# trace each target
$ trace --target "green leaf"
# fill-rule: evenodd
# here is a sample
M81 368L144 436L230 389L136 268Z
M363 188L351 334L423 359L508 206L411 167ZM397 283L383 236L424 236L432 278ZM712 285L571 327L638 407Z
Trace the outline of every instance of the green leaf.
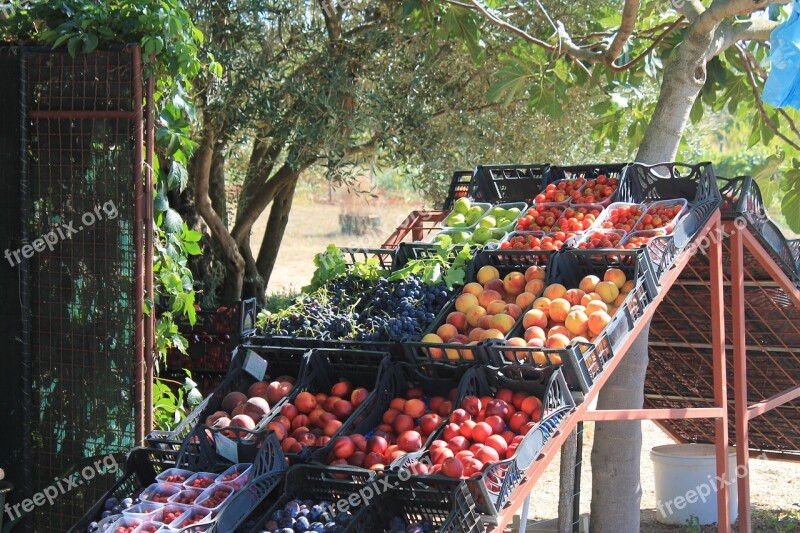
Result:
M179 213L169 207L164 213L164 217L162 225L163 228L166 233L177 233L182 231L183 221Z
M453 5L449 5L443 16L442 24L449 37L455 38L461 40L473 60L476 64L480 61L483 55L483 48L479 45L480 35L479 28L472 13L464 8Z
M702 99L698 97L695 100L690 112L690 117L692 124L697 124L701 121L703 116L704 110Z
M504 67L497 72L495 77L499 80L491 85L488 91L487 98L492 102L503 101L504 105L509 105L516 95L524 90L533 74L522 66L518 64Z
M185 189L188 183L188 172L184 165L177 161L173 161L167 178L167 183L169 190L173 190L177 189L180 193Z
M466 275L464 269L460 268L450 268L447 272L443 278L448 288L451 288L455 285L460 285L464 283Z
M169 201L164 193L163 188L160 183L156 190L156 194L153 201L153 208L156 213L160 213L169 210Z
M84 36L83 52L88 53L96 49L99 43L98 37L91 33Z
M781 202L781 210L786 220L787 224L792 231L796 233L800 233L800 182L795 181L791 189L785 193Z
M184 242L183 247L186 252L191 255L202 255L202 251L199 245L195 242Z

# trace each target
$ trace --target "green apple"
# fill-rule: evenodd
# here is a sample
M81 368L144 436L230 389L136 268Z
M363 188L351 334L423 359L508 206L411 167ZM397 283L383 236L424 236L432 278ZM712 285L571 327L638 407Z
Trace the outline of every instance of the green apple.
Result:
M453 213L447 217L446 225L452 227L462 227L466 225L466 221L464 215L460 213Z
M506 210L506 212L508 217L513 219L517 217L520 213L520 209L515 207L513 207Z
M472 225L483 215L484 211L480 206L472 206L469 210L466 216L466 221L467 225Z
M513 218L504 218L497 221L496 227L504 227L512 223L513 222Z
M457 199L453 208L455 212L465 215L467 214L471 206L471 203L469 199L465 197Z
M494 207L490 213L491 215L495 216L495 218L499 220L499 219L507 217L507 212L505 209L498 207Z
M472 236L469 232L465 231L456 231L450 234L450 235L454 244L460 244L465 242L469 240Z
M488 228L492 228L496 227L497 223L495 217L491 215L486 216L480 220L479 224L481 227Z
M485 227L478 227L475 231L472 238L477 244L482 244L489 240L493 238L493 233L492 229Z

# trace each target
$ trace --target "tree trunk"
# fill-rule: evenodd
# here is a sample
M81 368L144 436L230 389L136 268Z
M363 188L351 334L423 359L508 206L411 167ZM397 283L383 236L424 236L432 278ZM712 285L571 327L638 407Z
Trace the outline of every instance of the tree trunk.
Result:
M273 201L264 237L260 248L256 265L259 274L265 285L268 286L288 222L289 216L298 179L294 179L280 190Z
M595 533L635 532L640 530L640 506L641 502L640 463L642 435L640 421L620 422L596 422L594 444L591 456L592 476L591 531ZM680 44L666 65L659 100L636 157L637 162L656 163L674 160L693 105L705 81L707 56L712 36L687 35L687 39ZM648 361L649 322L598 395L598 409L638 409L643 407L644 385Z
M196 154L195 195L197 210L207 225L214 240L218 244L226 274L221 296L221 304L229 304L240 299L244 274L245 262L239 251L236 243L213 207L209 194L209 188L216 134L210 119L206 117L201 142Z
M228 226L227 201L225 187L225 158L223 152L223 145L217 144L214 148L209 179L209 195L213 209L217 214L227 229Z
M575 492L575 474L577 443L577 430L573 430L565 441L560 450L561 454L560 459L560 476L558 510L558 524L557 528L559 533L573 533L572 523L579 517L574 516L573 511L573 504Z

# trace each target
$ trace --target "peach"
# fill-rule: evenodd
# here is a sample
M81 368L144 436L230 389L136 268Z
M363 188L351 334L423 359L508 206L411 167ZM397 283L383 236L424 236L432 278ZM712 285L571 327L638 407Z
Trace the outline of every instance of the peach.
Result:
M280 443L281 442L292 437L289 436L289 430L282 424L281 424L274 421L267 424L266 428L273 431ZM306 432L307 428L303 428L302 434Z
M549 316L549 308L551 303L551 299L544 297L539 297L533 302L532 306L532 310L539 310L543 312L547 318Z
M486 422L480 422L473 427L471 432L472 438L475 442L479 443L483 443L493 434L493 430L491 426Z
M346 381L340 381L334 385L331 389L331 396L335 396L341 398L349 398L352 393L354 387L350 382Z
M489 304L496 300L502 301L503 296L498 292L494 290L485 290L478 295L478 304L485 308L488 308Z
M522 312L522 308L516 304L509 303L504 306L502 313L511 316L515 321L521 316Z
M493 399L485 405L486 422L492 425L495 433L501 432L504 428L504 424L502 421L508 417L513 409L504 400ZM492 423L493 417L499 417L503 420L493 422Z
M485 421L489 426L492 430L493 435L500 433L506 428L506 424L503 419L496 415L490 415L492 416L487 416ZM504 402L506 401L499 398L497 399L507 404L505 405L512 405L512 402Z
M536 417L541 414L541 410L542 404L541 400L535 396L527 396L523 401L520 406L520 410L532 418Z
M482 328L478 327L476 327L471 330L468 337L468 342L476 342L481 340L481 336L486 330Z
M592 302L593 301L602 301L601 297L596 292L592 292L584 295L581 301L581 305L588 306L588 304Z
M357 451L366 453L367 445L367 438L360 434L354 434L349 436L354 444Z
M234 416L231 420L229 427L234 428L241 428L251 430L255 429L255 422L250 416L243 414ZM241 431L236 434L241 438L242 438L248 435L248 432Z
M406 452L415 452L420 450L423 445L422 438L418 432L412 430L410 431L406 431L400 434L397 439L397 444L400 449Z
M460 408L473 417L477 415L481 410L483 406L481 399L473 395L469 395L464 397L460 405Z
M481 336L481 340L492 339L503 339L505 338L504 334L500 331L491 327L490 329L485 330Z
M530 326L525 331L525 341L528 342L532 339L539 339L544 342L547 337L545 332L543 328L539 326Z
M222 401L222 410L231 413L235 408L241 404L245 403L249 398L242 392L235 391L226 395Z
M530 416L526 412L522 411L516 411L511 417L509 421L509 426L513 432L519 432L520 428L525 424L530 421Z
M464 477L467 478L474 476L480 473L484 467L483 463L474 457L464 460Z
M231 413L231 417L233 417L241 414L245 414L246 404L247 403L243 403L234 408Z
M628 295L627 293L620 293L614 301L613 306L618 308L622 306L626 299L627 299Z
M441 416L445 417L449 416L452 410L453 405L452 401L447 400L449 401L445 401L438 407L438 412Z
M506 452L508 445L504 438L500 435L496 434L488 437L485 442L486 446L492 448L501 456Z
M267 401L260 397L252 397L245 404L244 413L252 418L257 423L270 412L270 407Z
M489 290L497 292L502 297L506 296L506 291L502 280L498 279L494 279L484 284L484 290Z
M322 408L331 413L336 402L342 399L342 398L335 396L329 396L322 404Z
M539 280L545 280L546 276L546 272L545 267L536 265L527 268L525 272L525 277L526 281Z
M548 338L545 344L546 348L561 349L566 348L570 343L570 339L566 336L562 334L556 334L549 337Z
M207 417L204 423L208 426L213 426L219 419L228 417L228 413L224 411L217 411Z
M567 289L561 284L557 283L553 283L545 288L544 291L543 296L552 300L565 297Z
M623 271L617 268L609 268L604 274L603 280L608 282L612 282L616 285L618 289L622 289L625 284L627 279Z
M402 412L405 404L406 403L406 399L398 397L391 400L389 406L392 409Z
M570 308L569 312L581 311L584 312L586 311L586 307L582 305L572 305Z
M587 316L597 311L602 311L607 312L608 308L607 304L601 300L593 300L585 306L585 312Z
M313 411L317 406L317 400L313 394L307 391L303 391L298 394L295 399L294 404L302 414L307 414Z
M388 441L384 437L377 435L372 435L367 441L367 450L372 453L378 453L383 454L387 450L389 446Z
M621 292L626 294L630 292L634 289L635 285L635 281L633 280L627 280L621 288Z
M515 296L523 292L527 282L524 273L514 271L506 275L503 279L504 287L507 293Z
M491 315L486 314L482 314L478 321L478 327L485 330L486 329L490 329Z
M502 313L493 316L491 320L490 324L492 328L498 330L505 335L509 333L514 326L515 322L514 318L506 314Z
M442 417L433 413L429 413L422 416L420 420L420 428L421 432L425 435L429 435L435 431L443 421Z
M461 408L457 408L449 415L449 420L451 423L460 424L471 418L465 409Z
M522 309L526 309L531 306L536 297L533 293L527 291L518 295L515 299L515 304Z
M611 320L611 316L607 313L602 311L596 311L588 316L588 328L590 332L594 335L599 335Z
M340 436L333 439L331 447L334 456L341 459L345 459L351 456L355 451L355 445L349 436Z
M466 331L467 323L467 318L465 314L459 311L455 311L448 314L446 321L446 323L453 326L460 332Z
M576 336L571 339L571 340L573 344L579 343L587 343L589 342L587 338L583 336Z
M460 435L460 424L453 422L449 422L445 427L442 433L442 437L448 442L455 437Z
M475 454L475 458L484 463L490 463L494 462L499 461L499 455L497 451L493 448L489 446L484 446Z
M247 396L253 398L251 397L257 396L263 398L267 401L269 399L267 395L270 384L262 381L258 381L249 386L247 392ZM279 384L276 380L274 383Z
M548 329L547 334L547 338L554 336L552 335L560 334L569 337L571 332L564 326L560 325L556 325Z
M541 309L531 309L524 314L523 321L523 327L528 328L536 326L543 328L547 326L547 313ZM548 307L549 310L549 304Z
M443 460L441 471L444 475L452 478L459 479L463 476L464 472L464 465L458 458L454 457L450 457Z
M441 344L444 342L441 337L433 333L429 333L422 337L421 342L425 343L436 344ZM444 357L442 349L438 348L428 348L431 357L440 359Z
M588 317L584 311L572 311L567 315L565 323L566 327L572 335L581 335L585 333L588 327Z
M355 409L357 407L361 404L367 399L369 395L369 391L362 387L356 387L351 394L350 401Z
M426 411L426 407L424 401L415 398L413 399L409 399L405 404L403 409L403 413L415 419L422 417Z
M587 294L595 291L595 286L601 281L598 276L592 275L587 275L580 281L579 285L579 289Z
M525 287L525 291L532 294L536 296L540 295L543 291L545 287L545 283L543 280L535 279L527 282Z
M430 412L438 412L439 407L444 403L445 399L441 396L435 396L430 399L428 404Z
M565 299L569 301L571 305L580 305L582 298L585 294L583 290L577 289L568 289L565 295Z
M439 447L434 449L431 449L430 454L431 459L434 464L442 464L446 459L454 457L454 453L450 448L444 447Z
M457 435L448 441L448 447L457 455L461 451L468 450L470 445L470 441L466 438L461 435Z
M470 282L465 285L462 290L462 294L472 294L476 296L483 291L483 287L481 283L474 282Z
M461 295L456 298L455 304L456 310L460 312L465 313L470 309L478 305L479 303L478 297L472 294L466 293L467 294L462 293Z
M495 300L491 302L486 306L486 314L495 315L503 312L503 310L506 304L504 300Z
M495 279L499 279L500 275L498 270L494 267L489 265L485 265L479 269L476 278L479 283L484 284L490 281Z
M445 343L449 342L454 336L458 334L458 329L454 325L446 323L442 325L437 328L436 333Z
M549 308L549 317L554 321L563 323L565 321L571 307L570 302L562 298L556 298L551 301Z
M615 300L619 294L619 289L615 283L606 281L598 283L595 289L595 291L601 298L604 302L608 304L612 304Z
M388 408L384 413L381 419L383 423L388 424L392 424L398 415L402 414L401 412L391 408Z
M415 425L413 418L405 414L400 414L394 419L392 426L395 433L399 434L413 429Z
M506 343L506 347L518 348L522 348L527 346L526 341L519 337L513 337L508 339ZM509 350L504 352L504 357L509 361L513 361L517 360L517 356L513 350Z
M338 420L333 420L325 424L324 431L324 435L329 437L333 437L338 431L342 427L343 423Z
M481 320L483 316L488 316L487 310L483 306L477 305L467 311L466 316L467 323L471 327L476 327L480 325Z
M461 424L459 429L460 435L469 440L473 439L472 438L472 430L476 425L476 421L468 420Z
M341 420L345 420L353 413L354 409L352 403L346 400L341 399L337 401L334 405L333 409L333 413Z

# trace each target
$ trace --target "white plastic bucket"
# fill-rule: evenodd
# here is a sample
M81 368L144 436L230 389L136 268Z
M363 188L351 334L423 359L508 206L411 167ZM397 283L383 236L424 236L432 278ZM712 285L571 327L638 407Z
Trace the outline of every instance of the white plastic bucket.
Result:
M667 524L684 525L693 517L697 517L700 525L717 523L716 447L709 444L675 444L654 447L649 454L654 465L655 491L657 506L657 521ZM738 499L736 483L736 456L734 448L729 448L728 457L728 468L731 524L735 521L738 515Z

